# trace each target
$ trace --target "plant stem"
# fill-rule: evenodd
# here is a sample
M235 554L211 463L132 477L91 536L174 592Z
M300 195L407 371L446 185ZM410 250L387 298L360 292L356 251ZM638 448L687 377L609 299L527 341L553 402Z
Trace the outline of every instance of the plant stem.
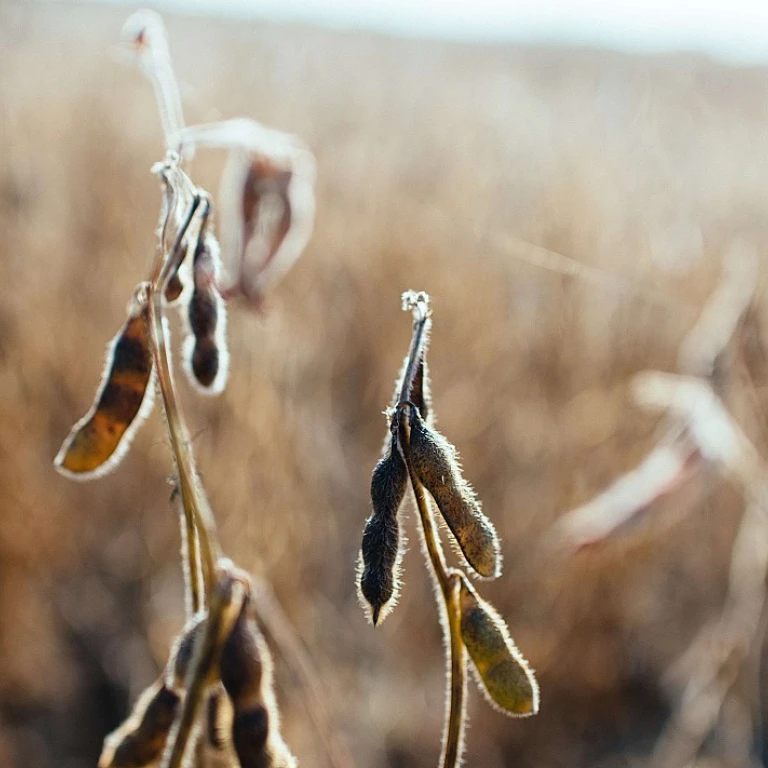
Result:
M198 535L193 517L187 514L182 498L178 480L176 480L171 496L171 504L174 508L179 519L182 543L181 547L182 567L185 584L185 604L187 619L201 610L204 599Z
M430 319L429 298L426 293L407 292L403 297L403 309L410 309L414 317L413 333L406 366L400 388L399 403L403 403L409 400L413 383L423 351L423 347L427 329Z
M185 683L186 692L181 712L161 764L162 768L180 768L183 764L190 738L208 687L217 676L218 665L222 648L240 611L244 597L244 591L242 585L234 581L231 575L225 571L219 571L219 577L208 595L208 612L205 631L195 648Z
M199 542L204 585L207 593L213 587L215 564L220 556L220 551L214 518L199 482L187 429L177 400L169 358L163 319L165 289L169 278L174 272L183 256L181 245L189 227L202 202L201 195L195 195L171 247L149 285L149 306L154 358L167 421L172 451L176 460L181 497L186 519L191 573L195 573L198 554L196 550ZM198 590L197 605L192 604L198 610L201 606L202 601ZM167 214L172 215L171 206ZM190 535L194 528L195 536Z
M453 571L449 576L449 590L446 602L451 648L450 707L443 754L443 768L451 768L459 764L463 750L465 718L466 674L467 667L465 647L461 635L461 619L459 601L460 577Z
M450 647L449 707L441 763L442 768L455 768L459 763L462 751L465 720L466 666L465 650L460 631L459 592L459 578L457 573L447 570L432 511L423 485L414 472L410 460L410 435L407 419L401 417L403 411L411 406L404 406L398 410L397 420L399 425L398 440L399 447L406 464L420 516L428 556L445 604L448 624L447 631Z

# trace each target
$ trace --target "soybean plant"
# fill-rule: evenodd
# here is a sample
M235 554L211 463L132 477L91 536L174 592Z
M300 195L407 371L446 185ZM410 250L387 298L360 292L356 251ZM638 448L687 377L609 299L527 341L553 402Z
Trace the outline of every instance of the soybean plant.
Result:
M539 706L539 690L534 674L515 645L501 616L472 586L463 568L483 579L497 578L501 572L501 556L498 536L469 483L464 479L455 447L435 429L426 356L432 320L427 293L408 291L402 296L403 309L413 314L413 331L410 349L396 385L395 397L386 414L388 430L383 455L373 471L371 483L372 513L365 523L358 569L359 596L375 627L390 613L398 597L403 543L399 515L409 484L419 513L421 538L426 561L435 584L448 668L446 719L440 764L444 768L453 768L460 762L464 747L467 653L472 663L479 687L493 707L510 716L535 715ZM450 538L464 568L447 566L437 524L438 512L450 532Z

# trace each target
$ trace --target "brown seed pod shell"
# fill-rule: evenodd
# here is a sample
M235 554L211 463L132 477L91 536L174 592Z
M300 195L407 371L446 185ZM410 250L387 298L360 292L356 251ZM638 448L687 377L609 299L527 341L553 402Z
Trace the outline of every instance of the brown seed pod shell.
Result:
M399 569L403 551L397 514L407 489L408 477L407 469L393 441L387 453L379 460L372 474L371 485L372 515L367 519L364 530L358 568L359 574L358 584L361 604L370 606L372 622L374 626L387 615L396 602L399 586Z
M196 246L193 261L193 289L187 306L186 319L189 331L183 350L184 367L191 383L203 394L218 394L225 388L228 372L228 352L226 344L226 313L223 301L217 289L219 266L218 246L211 234L204 234Z
M501 571L501 560L500 547L494 526L481 509L480 503L471 487L462 476L454 447L438 432L429 427L415 409L411 409L410 450L410 459L413 471L433 497L461 552L469 565L481 576L488 578L497 578Z
M184 690L187 675L196 644L205 631L206 621L206 614L198 613L190 619L176 640L172 649L169 661L166 668L166 683L176 690Z
M151 409L154 391L152 384L153 368L147 306L133 306L125 325L109 344L105 370L100 387L94 402L87 414L75 424L56 457L54 464L59 472L74 479L86 480L101 476L115 467L127 451L132 436Z
M180 696L161 679L145 690L136 703L132 713L125 723L105 739L103 750L98 764L99 768L140 768L154 763L162 753L170 730L174 722L180 702Z
M249 593L244 600L239 616L222 650L219 669L221 681L234 709L232 725L232 740L241 768L292 768L296 763L282 739L279 729L279 717L274 697L272 677L272 663L270 653L254 620L249 617L251 598Z
M461 636L475 669L478 684L492 705L510 716L526 716L536 714L539 707L539 689L533 672L510 636L505 622L494 608L480 597L462 574L460 594Z

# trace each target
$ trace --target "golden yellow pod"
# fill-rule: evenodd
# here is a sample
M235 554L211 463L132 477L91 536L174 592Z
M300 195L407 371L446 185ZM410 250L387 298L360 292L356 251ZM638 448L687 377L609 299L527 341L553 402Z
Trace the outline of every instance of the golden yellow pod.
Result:
M462 574L460 594L461 636L475 669L478 682L491 704L507 714L514 716L526 716L536 714L539 707L539 688L532 671L510 636L505 622L493 607L481 598Z

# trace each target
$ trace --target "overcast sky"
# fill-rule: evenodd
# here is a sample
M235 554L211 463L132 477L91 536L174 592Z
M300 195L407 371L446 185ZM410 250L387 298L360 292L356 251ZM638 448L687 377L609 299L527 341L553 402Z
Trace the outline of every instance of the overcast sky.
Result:
M312 22L330 26L375 29L400 34L479 40L557 41L611 47L636 51L699 51L738 62L768 62L768 0L156 0L147 4L155 8L197 13L213 13Z

